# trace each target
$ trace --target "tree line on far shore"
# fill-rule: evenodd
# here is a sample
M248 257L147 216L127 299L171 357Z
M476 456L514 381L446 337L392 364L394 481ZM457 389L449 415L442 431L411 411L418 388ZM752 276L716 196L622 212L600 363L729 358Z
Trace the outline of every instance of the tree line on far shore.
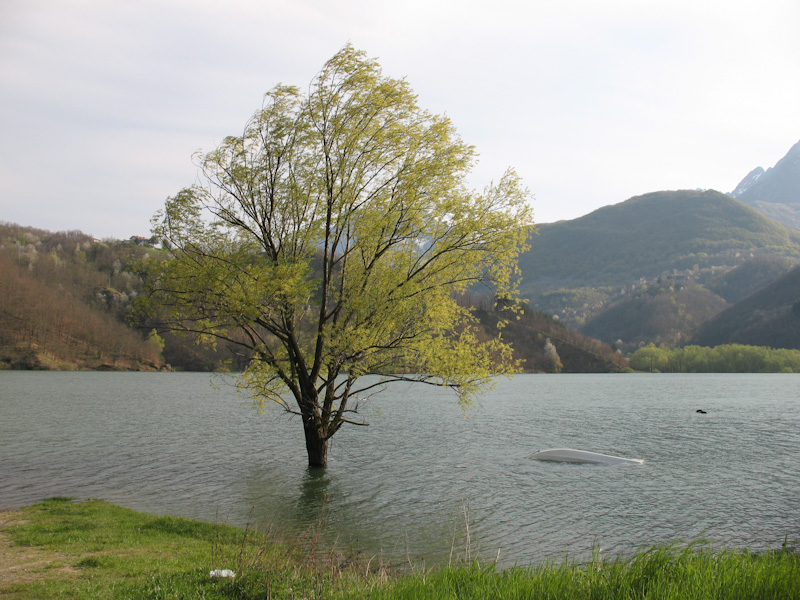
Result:
M800 373L800 350L729 344L712 347L705 347L693 345L682 347L671 347L649 344L633 353L630 358L630 366L634 371L675 373Z

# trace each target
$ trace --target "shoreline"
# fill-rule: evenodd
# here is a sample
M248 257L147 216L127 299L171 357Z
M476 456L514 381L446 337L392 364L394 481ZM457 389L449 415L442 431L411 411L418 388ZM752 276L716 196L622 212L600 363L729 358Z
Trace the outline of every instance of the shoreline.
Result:
M598 597L667 598L680 597L794 598L800 595L800 554L785 541L781 549L757 554L738 549L710 550L698 543L681 546L658 546L642 549L627 558L606 559L597 551L589 563L577 564L569 561L514 567L499 571L492 562L462 561L431 569L421 565L391 565L380 558L337 549L306 555L277 536L231 526L138 512L102 501L50 498L29 506L0 512L0 596L15 599L57 597L84 598L170 598L175 597L236 598L474 598L567 598ZM211 577L212 571L233 572L235 577Z

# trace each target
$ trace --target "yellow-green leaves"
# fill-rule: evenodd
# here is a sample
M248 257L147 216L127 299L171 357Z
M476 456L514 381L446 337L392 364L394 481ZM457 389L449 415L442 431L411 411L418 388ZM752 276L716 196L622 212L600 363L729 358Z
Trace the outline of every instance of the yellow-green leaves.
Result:
M240 136L227 137L218 148L197 158L206 181L169 199L156 220L155 231L172 251L152 289L171 310L172 326L237 344L253 358L242 384L258 397L285 403L286 392L292 395L307 427L326 439L347 419L349 395L360 389L354 380L367 374L418 373L423 381L454 387L465 401L494 374L514 371L510 348L499 339L481 339L471 325L469 312L457 306L453 295L479 285L504 298L515 297L516 259L533 224L528 192L512 170L481 193L470 192L464 183L475 158L474 149L460 138L449 119L422 111L407 81L384 77L376 61L348 46L326 63L304 96L295 88L278 86L269 93Z

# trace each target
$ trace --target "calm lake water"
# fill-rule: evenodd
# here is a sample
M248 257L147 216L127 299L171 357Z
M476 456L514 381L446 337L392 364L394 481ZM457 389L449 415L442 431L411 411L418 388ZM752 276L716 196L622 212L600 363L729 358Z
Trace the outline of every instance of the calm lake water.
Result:
M503 381L464 415L449 392L417 384L390 387L361 406L371 426L342 429L332 441L330 466L324 471L308 471L300 421L274 408L261 415L225 381L205 374L0 372L0 508L18 507L51 496L96 497L139 510L235 524L270 525L298 537L323 524L323 538L372 553L426 560L429 564L447 560L452 548L463 555L468 534L471 553L507 566L563 557L588 558L594 546L614 555L657 543L705 539L712 544L760 550L800 542L800 380L797 375L526 375ZM528 459L535 451L552 447L571 447L646 460L644 465L596 466L538 462Z

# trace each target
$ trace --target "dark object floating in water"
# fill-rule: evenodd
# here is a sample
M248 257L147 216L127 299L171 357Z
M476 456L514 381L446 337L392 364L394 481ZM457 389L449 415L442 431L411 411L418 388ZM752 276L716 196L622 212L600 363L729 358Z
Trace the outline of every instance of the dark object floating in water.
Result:
M697 411L696 409L696 413L705 414L707 414L707 411L700 409L698 409Z
M645 460L619 457L580 450L561 448L559 449L549 449L538 452L530 457L533 460L597 464L619 464L623 463L636 464L643 464Z

